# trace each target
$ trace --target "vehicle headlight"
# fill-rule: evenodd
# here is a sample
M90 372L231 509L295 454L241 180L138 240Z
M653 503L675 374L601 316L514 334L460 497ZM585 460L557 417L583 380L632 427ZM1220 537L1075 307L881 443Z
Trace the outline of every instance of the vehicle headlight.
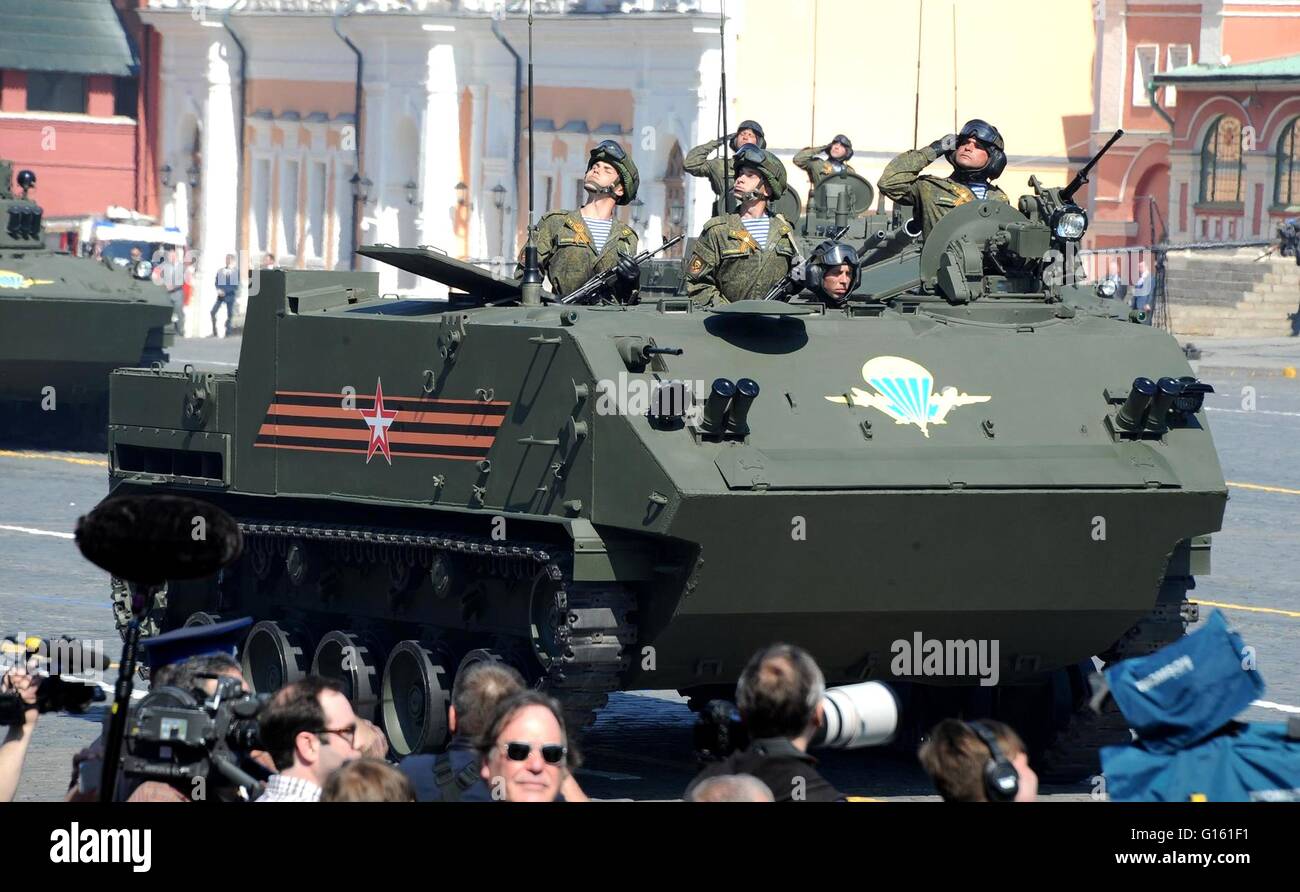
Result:
M1076 240L1082 237L1087 226L1087 215L1082 209L1075 207L1069 207L1058 212L1054 225L1054 230L1057 237L1068 240Z
M1096 290L1099 295L1106 298L1112 298L1117 294L1118 286L1116 280L1108 278L1101 281L1097 284Z
M153 266L150 261L142 260L135 263L132 270L134 277L141 279L147 279L151 277Z

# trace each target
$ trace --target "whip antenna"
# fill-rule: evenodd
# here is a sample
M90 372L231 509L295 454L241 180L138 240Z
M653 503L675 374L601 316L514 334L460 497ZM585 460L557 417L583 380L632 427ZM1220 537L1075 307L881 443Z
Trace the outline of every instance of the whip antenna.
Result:
M534 207L534 149L533 126L534 113L533 104L533 19L532 0L529 0L528 13L528 72L527 95L528 123L528 236L524 251L523 272L521 282L521 304L526 305L540 305L542 280L538 260L538 254L535 242Z

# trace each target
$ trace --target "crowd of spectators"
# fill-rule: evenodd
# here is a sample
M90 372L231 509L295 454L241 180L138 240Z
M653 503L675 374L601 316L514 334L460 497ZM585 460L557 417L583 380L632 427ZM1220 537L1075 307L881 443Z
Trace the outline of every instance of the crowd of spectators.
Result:
M558 701L528 686L516 670L501 662L485 661L466 666L455 678L447 717L450 740L443 752L394 759L383 730L355 713L343 687L334 680L312 675L285 686L270 696L257 714L261 749L247 754L268 776L256 802L313 801L587 801L574 773L582 763ZM849 798L820 773L808 747L824 722L825 677L809 653L789 644L776 644L758 651L743 669L736 688L736 705L749 737L744 747L705 766L685 789L684 798L692 802L842 801ZM1039 785L1020 736L999 721L940 721L919 748L919 761L944 801L1032 801ZM152 669L152 690L167 687L190 691L198 698L214 696L221 678L234 678L245 692L248 688L237 659L225 652L197 655ZM38 677L10 670L0 686L32 704L22 724L10 727L0 747L0 802L12 798L37 718L34 703ZM104 748L103 736L75 756L67 801L98 800ZM195 791L178 782L130 779L119 768L115 798L130 801L191 801Z

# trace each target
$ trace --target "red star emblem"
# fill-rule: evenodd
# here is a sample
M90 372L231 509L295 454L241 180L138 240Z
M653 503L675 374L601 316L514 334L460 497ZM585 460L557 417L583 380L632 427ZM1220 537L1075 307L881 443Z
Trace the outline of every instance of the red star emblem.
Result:
M399 412L395 410L384 410L381 379L377 379L376 391L374 401L373 414L368 414L362 410L358 410L370 429L370 436L366 460L367 465L377 450L381 452L391 466L391 454L389 449L388 430Z

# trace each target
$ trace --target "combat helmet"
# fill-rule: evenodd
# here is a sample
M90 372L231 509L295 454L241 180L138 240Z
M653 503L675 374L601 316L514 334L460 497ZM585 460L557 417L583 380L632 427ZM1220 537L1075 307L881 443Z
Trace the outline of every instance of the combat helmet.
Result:
M848 293L851 294L857 287L860 281L860 258L857 251L852 245L827 239L817 246L811 253L805 264L804 273L806 287L824 300L838 304L844 300L832 296L822 290L822 281L828 269L845 264L850 265L852 276Z
M784 165L778 157L770 152L749 145L740 147L733 160L733 176L738 176L744 168L754 169L768 186L772 193L768 201L772 202L781 197L786 188L786 173Z
M988 152L988 161L979 169L969 169L958 167L955 161L956 145L944 155L961 178L995 180L1003 171L1007 162L1004 141L999 131L989 123L981 119L973 119L965 123L957 135L958 146L968 137L975 137Z
M838 143L842 145L846 151L844 157L838 160L842 162L846 162L852 158L854 152L851 140L844 134L837 134L830 142L827 146L828 152L830 144Z
M616 204L625 205L635 199L639 185L639 172L632 158L617 141L607 139L602 141L591 150L587 167L587 171L599 160L611 165L617 171L624 191L621 197L616 198Z
M738 134L742 130L749 129L757 136L758 140L757 144L759 148L766 149L766 142L764 130L759 123L751 119L747 119L740 122L736 129L735 133ZM729 142L730 147L733 152L738 150L736 137L734 135Z

